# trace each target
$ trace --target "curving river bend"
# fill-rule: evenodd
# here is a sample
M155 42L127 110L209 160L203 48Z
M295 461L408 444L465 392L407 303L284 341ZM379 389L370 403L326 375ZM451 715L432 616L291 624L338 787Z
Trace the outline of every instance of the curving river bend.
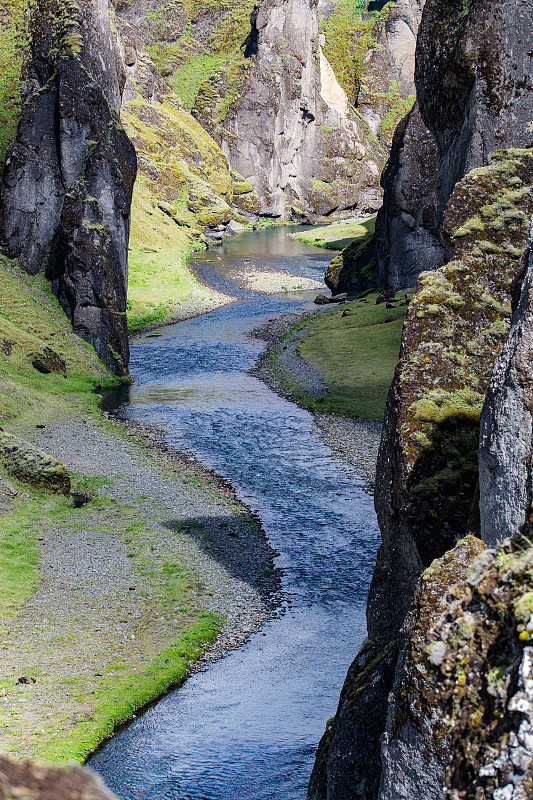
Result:
M285 613L265 625L246 645L194 676L113 737L89 762L122 800L303 800L319 740L327 720L335 711L345 674L365 634L365 602L379 541L372 500L357 475L322 443L312 415L276 395L248 373L264 344L248 336L250 330L274 315L310 308L315 292L272 296L237 289L226 273L252 262L321 280L331 255L288 238L287 228L274 228L229 239L223 247L193 256L188 265L204 281L239 298L234 304L133 340L131 370L137 382L119 409L122 416L148 421L166 430L170 444L191 452L231 482L242 499L258 514L273 548L279 552Z

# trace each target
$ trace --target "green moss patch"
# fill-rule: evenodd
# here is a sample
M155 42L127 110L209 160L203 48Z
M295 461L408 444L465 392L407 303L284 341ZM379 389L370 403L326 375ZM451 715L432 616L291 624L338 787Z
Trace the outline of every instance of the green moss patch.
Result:
M97 397L93 394L95 387L115 384L119 382L99 361L93 348L74 334L71 325L51 291L49 283L43 275L30 277L12 262L0 255L0 283L2 287L0 294L0 425L10 418L34 414L41 408L59 407L70 395L85 395L89 404L96 405ZM46 350L54 352L65 365L65 371L44 373L34 366L35 359Z
M0 0L0 28L2 32L0 39L0 176L2 172L7 148L14 141L20 112L20 74L23 56L23 49L27 36L25 25L24 13L27 5L27 0Z
M314 227L296 234L295 238L305 243L331 250L342 250L357 239L365 238L369 232L373 234L375 227L375 217L363 220L352 220L336 222L326 226Z
M384 304L375 305L376 293L361 301L355 301L330 308L309 318L295 329L302 339L297 349L302 358L318 371L328 389L326 397L312 397L293 383L290 376L285 376L285 380L295 397L305 405L314 410L342 414L350 417L382 421L387 395L398 358L403 322L406 312L406 305L387 310ZM274 367L280 362L275 352L273 359Z

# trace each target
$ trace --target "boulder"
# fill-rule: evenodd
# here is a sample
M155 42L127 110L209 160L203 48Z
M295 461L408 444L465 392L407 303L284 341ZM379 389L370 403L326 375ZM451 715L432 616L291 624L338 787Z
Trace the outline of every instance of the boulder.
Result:
M0 460L8 472L23 481L52 492L68 495L70 491L70 477L64 465L48 454L29 443L0 429Z
M98 776L88 769L77 765L66 767L51 766L39 764L29 761L12 761L0 755L0 800L9 800L23 797L29 800L83 800L116 800L115 796L105 787Z

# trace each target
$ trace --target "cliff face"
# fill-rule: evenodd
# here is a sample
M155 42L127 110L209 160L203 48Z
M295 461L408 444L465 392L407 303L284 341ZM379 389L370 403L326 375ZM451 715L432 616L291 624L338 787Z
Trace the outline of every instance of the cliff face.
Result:
M422 272L440 266L444 259L444 248L440 234L434 194L434 182L437 169L437 153L434 139L421 118L419 107L417 103L396 129L388 162L382 176L381 183L384 190L384 203L377 216L375 244L378 285L395 291L415 285L418 275Z
M278 217L320 218L348 209L376 209L381 203L378 180L385 155L368 125L354 112L323 51L324 37L319 34L319 5L313 0L268 0L260 6L255 24L257 32L257 51L239 94L226 116L220 142L232 166L251 182L262 200L262 213Z
M466 4L460 0L443 3L436 0L426 0L417 42L415 79L421 118L412 117L408 124L427 155L421 175L425 188L418 196L412 192L412 169L421 161L407 141L397 142L386 171L384 207L378 220L378 267L381 284L386 288L400 289L412 285L417 274L425 269L434 269L442 263L445 244L441 232L442 217L455 185L469 170L488 164L493 152L502 147L530 147L533 141L530 125L532 117L532 80L529 65L529 47L533 8L526 2L472 0Z
M25 69L24 101L16 139L8 152L0 193L0 231L4 250L32 274L46 270L55 291L76 332L92 344L106 365L121 375L127 373L128 349L126 322L127 253L131 199L136 172L136 154L118 118L124 76L109 24L109 0L92 0L81 7L63 0L49 0L33 11L31 56Z
M443 268L421 275L404 327L400 357L388 400L377 468L375 501L382 538L368 601L367 618L369 638L348 673L335 721L321 743L310 788L310 798L336 800L348 786L358 786L354 797L370 800L378 795L383 760L381 737L386 727L387 697L394 684L394 671L403 670L403 645L398 634L411 604L421 572L470 531L478 533L477 501L479 422L482 405L495 361L503 347L510 326L512 283L526 250L529 220L533 211L533 150L498 151L491 165L473 171L457 184L444 217L444 230L451 259ZM395 760L395 780L400 782L403 767Z
M529 252L529 257L524 258L525 273L518 276L523 282L512 321L510 333L504 348L496 363L485 401L481 418L479 466L481 533L484 541L491 545L504 538L514 535L524 520L533 491L530 454L532 438L533 388L533 296L532 292L533 270L533 258Z

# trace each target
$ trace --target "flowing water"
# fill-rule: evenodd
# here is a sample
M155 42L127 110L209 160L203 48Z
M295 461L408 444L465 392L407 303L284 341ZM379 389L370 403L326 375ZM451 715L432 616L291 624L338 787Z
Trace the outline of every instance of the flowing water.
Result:
M120 414L165 428L170 444L194 453L201 461L232 482L239 495L260 518L283 573L284 613L271 621L243 647L194 676L113 737L89 762L121 799L136 800L304 800L315 752L327 719L334 714L345 673L365 634L365 603L378 542L378 531L371 498L363 489L362 481L322 443L312 415L271 392L262 382L247 374L264 345L247 335L252 328L276 314L311 308L313 293L267 296L237 289L227 272L254 263L321 280L330 255L289 239L286 229L244 234L190 260L190 266L205 282L239 297L237 303L133 340L131 370L137 382L119 406Z

